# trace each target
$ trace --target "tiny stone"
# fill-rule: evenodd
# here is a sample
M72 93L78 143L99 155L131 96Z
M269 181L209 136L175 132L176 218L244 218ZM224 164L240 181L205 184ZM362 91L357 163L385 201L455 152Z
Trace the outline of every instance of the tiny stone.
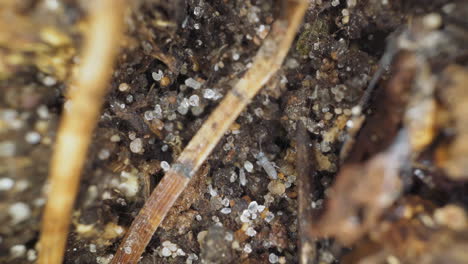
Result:
M213 99L215 97L215 93L214 90L210 89L205 89L203 93L203 97L207 99Z
M248 211L252 214L256 213L258 210L258 203L256 201L252 201L248 206Z
M130 148L131 152L139 154L144 152L143 146L143 142L141 138L135 138L130 144Z
M279 258L278 257L278 256L273 253L272 252L269 256L269 262L272 263L277 263Z
M128 136L130 140L135 140L136 138L136 133L133 131L132 131L128 133L129 135Z
M31 213L31 211L28 205L24 203L20 202L17 202L10 206L8 212L12 219L12 222L15 224L22 222L26 220L30 217Z
M14 184L14 181L12 179L8 178L0 178L0 191L7 191L13 188Z
M199 106L199 96L197 95L193 95L189 97L188 101L190 106L195 106L193 107Z
M162 256L164 257L168 257L172 255L172 253L168 248L164 247L161 252Z
M10 248L10 253L13 258L16 258L24 256L25 252L26 254L26 249L25 245L15 245Z
M238 176L237 175L235 171L233 171L231 172L230 181L231 183L235 182Z
M162 161L160 164L161 168L166 172L170 169L170 164L166 161Z
M41 139L41 135L38 133L34 131L33 131L26 133L25 138L26 142L28 142L30 144L35 144L39 143Z
M331 3L332 6L335 7L339 5L340 3L340 1L338 0L333 0Z
M245 161L244 163L244 167L249 173L253 171L253 164L249 161Z
M239 60L240 56L238 53L234 53L232 56L233 60L235 61Z
M185 85L192 88L196 90L200 88L201 88L201 83L192 78L187 78L189 79L186 79L184 83L185 83Z
M170 244L169 244L168 248L173 252L177 251L178 248L176 244L172 243Z
M250 219L243 215L241 215L240 218L241 222L246 223L250 222Z
M27 252L27 260L31 262L35 261L37 258L37 252L33 249L29 249Z
M286 186L282 183L279 181L271 181L268 185L268 189L271 193L276 195L280 195L284 193L286 189Z
M110 156L110 151L106 149L102 149L98 154L98 158L101 160L105 160L109 158Z
M246 244L244 247L244 252L246 252L248 254L252 252L252 249L250 244Z
M126 92L130 90L130 85L129 85L126 83L121 83L119 86L119 91L124 92Z
M221 211L222 214L230 214L232 210L230 209L232 208L223 208Z
M194 15L198 17L199 16L200 16L202 11L201 7L197 6L194 8L193 14L194 12Z
M258 208L258 212L260 213L264 211L265 207L264 205L259 205Z
M57 80L51 76L46 76L43 80L43 84L50 87L51 86L55 85L57 82Z
M156 81L160 81L164 76L163 72L160 70L158 70L158 73L154 72L152 72L152 78Z
M89 247L89 251L92 253L96 253L96 245L94 244L90 244Z
M270 223L274 218L275 217L273 213L271 212L267 212L265 219L266 222Z
M154 115L154 111L146 111L144 114L144 118L149 121L153 120L155 116Z
M49 111L47 107L48 106L42 105L38 107L37 112L38 116L42 119L45 119L49 118Z
M228 198L224 198L222 201L222 203L225 207L229 206L230 202Z
M240 169L239 178L240 184L243 186L245 186L247 182L246 176L244 170L242 169Z
M155 104L154 113L156 114L156 118L157 118L161 119L162 117L162 109L160 105L158 103L156 106Z
M257 234L256 230L252 227L248 227L250 228L247 228L246 233L245 231L246 235L247 235L251 237L255 236Z
M203 107L197 106L196 107L192 107L191 110L191 111L194 116L198 116L203 113L204 109Z
M226 233L225 238L227 241L232 241L234 237L232 233Z
M201 215L196 215L195 217L197 221L201 221L202 219Z
M263 115L264 113L262 108L256 108L254 111L255 115L259 117L263 117Z
M111 142L119 142L121 139L119 135L115 134L116 135L112 135L110 139Z
M128 95L126 98L126 102L128 103L132 103L133 101L133 96L132 95ZM124 106L121 108L125 108L125 104L121 104Z

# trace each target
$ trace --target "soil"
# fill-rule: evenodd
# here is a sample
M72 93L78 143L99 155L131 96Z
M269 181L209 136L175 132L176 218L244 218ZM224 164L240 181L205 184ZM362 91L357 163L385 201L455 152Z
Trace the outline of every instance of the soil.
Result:
M315 164L312 179L314 187L308 201L315 210L327 210L326 202L341 167L340 151L350 137L349 120L354 117L355 106L362 106L368 119L361 132L353 136L356 141L344 163L363 164L393 143L400 128L408 128L412 140L420 134L431 138L424 144L411 143L411 160L402 173L402 191L379 219L383 222L398 215L402 206L417 208L440 226L448 245L466 245L467 226L452 228L455 220L444 222L434 214L449 205L462 220L468 207L466 154L466 112L462 102L466 95L461 87L468 76L468 6L467 2L446 0L428 1L337 0L327 1L311 0L305 19L282 67L242 113L212 153L156 233L142 258L140 263L299 263L299 241L305 233L299 232L297 155L296 146L303 143L297 136L297 123L302 122L311 141L311 161ZM64 263L109 263L124 233L161 177L222 98L245 73L275 18L282 10L281 1L142 0L134 2L125 18L128 27L89 152L72 218L72 223ZM58 10L32 0L12 12L22 19L37 21L37 29L53 26L68 39L58 46L50 45L49 50L27 51L15 46L4 46L0 36L0 57L15 54L21 58L21 64L0 64L0 213L0 263L33 263L36 259L42 209L46 201L49 162L62 110L67 104L65 94L71 73L79 61L80 36L78 23L86 18L86 1L58 1ZM403 254L381 236L373 236L376 224L350 244L329 236L313 239L314 250L307 263L356 263L370 252L383 252L386 263L391 263L392 257L403 263L460 263L456 249L440 246L433 237L424 242L428 249L440 248L428 262L419 262L418 254ZM403 59L403 36L412 45L405 53L415 55L421 63L407 79L431 80L435 91L422 97L418 84L405 83L399 92L393 91ZM417 105L429 97L436 101L437 111L418 111L415 120L430 116L434 118L432 130L408 121L403 113L407 106ZM278 179L272 180L255 157L262 151L278 172ZM372 79L381 68L385 69L369 101L362 105L362 99ZM390 65L382 65L381 58L390 53L398 53ZM24 28L32 42L37 34ZM400 41L396 51L388 44ZM422 65L428 69L426 73L416 72ZM372 181L358 174L357 181ZM339 223L329 222L331 230ZM424 229L423 235L432 232Z

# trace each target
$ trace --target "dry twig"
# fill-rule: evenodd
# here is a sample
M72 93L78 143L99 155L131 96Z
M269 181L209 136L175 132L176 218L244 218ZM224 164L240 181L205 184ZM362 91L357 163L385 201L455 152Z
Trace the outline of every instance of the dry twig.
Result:
M85 36L85 43L80 71L70 86L69 97L72 104L71 108L64 112L58 134L49 177L50 185L50 190L42 222L40 245L40 251L38 263L46 264L62 263L71 214L75 199L78 190L80 177L93 130L97 122L103 100L111 73L123 26L123 19L124 1L106 0L93 2L90 17L90 27Z
M298 221L300 237L299 238L299 263L304 264L314 263L317 250L314 237L309 235L307 231L313 221L313 210L310 205L313 200L313 195L316 188L314 183L313 175L315 164L315 160L313 160L311 150L311 141L307 131L303 123L299 121L296 126L297 140L296 146L297 150L296 169L298 176Z
M255 57L253 66L228 94L206 121L181 154L171 169L167 172L133 222L129 230L120 245L112 263L136 263L140 257L154 233L176 200L185 188L192 177L211 152L226 131L249 102L261 88L280 67L288 51L305 12L307 5L307 1L299 0L288 0L284 1L286 8L284 16L275 22L269 35Z

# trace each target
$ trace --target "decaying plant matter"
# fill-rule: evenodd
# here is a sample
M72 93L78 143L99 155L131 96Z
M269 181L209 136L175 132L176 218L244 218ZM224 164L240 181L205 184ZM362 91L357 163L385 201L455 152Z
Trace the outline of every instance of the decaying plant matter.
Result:
M85 37L86 42L83 51L83 59L78 73L70 87L68 95L71 105L64 113L58 133L56 147L52 158L51 169L49 178L50 188L42 222L39 263L62 263L70 222L71 214L80 182L80 175L86 159L88 147L90 143L92 134L99 116L103 99L106 93L113 66L123 28L122 17L125 6L123 1L101 0L93 3L90 15L90 27Z
M265 40L254 60L252 67L227 95L216 109L205 122L180 155L175 163L159 183L135 219L120 245L112 263L137 263L152 236L176 200L185 188L193 175L202 164L224 134L245 107L261 88L280 67L288 51L305 12L307 5L306 1L289 0L284 2L286 9L282 15L273 25L269 35Z
M466 214L463 209L453 205L435 210L436 205L427 200L405 194L405 190L412 186L412 168L416 168L414 173L430 188L437 188L433 181L442 181L435 176L445 170L449 177L456 179L464 175L465 166L461 165L464 156L466 145L456 141L465 138L463 117L450 118L451 115L466 114L466 109L456 102L462 101L466 93L460 91L463 70L455 66L448 66L445 70L435 69L434 65L445 64L437 60L441 55L430 49L447 42L441 37L448 33L437 29L441 24L436 15L429 15L423 18L416 19L413 24L398 34L393 36L398 52L392 68L391 76L384 88L377 92L374 100L378 102L385 98L386 103L375 106L374 111L368 118L360 120L357 130L352 131L356 138L351 139L355 143L336 177L336 182L332 188L324 212L315 223L310 224L310 236L333 237L345 245L359 245L354 252L342 258L344 263L384 263L393 258L404 263L440 263L441 259L454 263L465 263L468 257L462 248L467 243L466 234ZM440 145L435 139L438 135L443 138L442 127L448 126L449 120L458 120L453 125L458 133L454 143L447 144L445 138ZM422 164L434 145L439 147L439 151L434 158L439 158L439 168L428 168ZM446 89L439 92L445 105L451 108L450 115L436 101L436 87ZM433 76L436 71L440 71L442 86ZM379 140L370 141L369 135ZM449 71L450 81L445 79ZM433 176L425 176L422 170ZM459 230L461 234L455 234L454 230ZM465 188L462 183L459 191Z

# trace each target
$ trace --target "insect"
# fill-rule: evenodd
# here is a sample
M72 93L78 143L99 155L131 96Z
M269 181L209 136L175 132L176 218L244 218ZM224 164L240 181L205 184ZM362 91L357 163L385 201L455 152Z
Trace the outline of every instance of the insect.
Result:
M276 170L274 166L268 159L265 155L264 152L260 151L256 156L257 162L262 167L269 177L271 179L277 179L278 177Z

